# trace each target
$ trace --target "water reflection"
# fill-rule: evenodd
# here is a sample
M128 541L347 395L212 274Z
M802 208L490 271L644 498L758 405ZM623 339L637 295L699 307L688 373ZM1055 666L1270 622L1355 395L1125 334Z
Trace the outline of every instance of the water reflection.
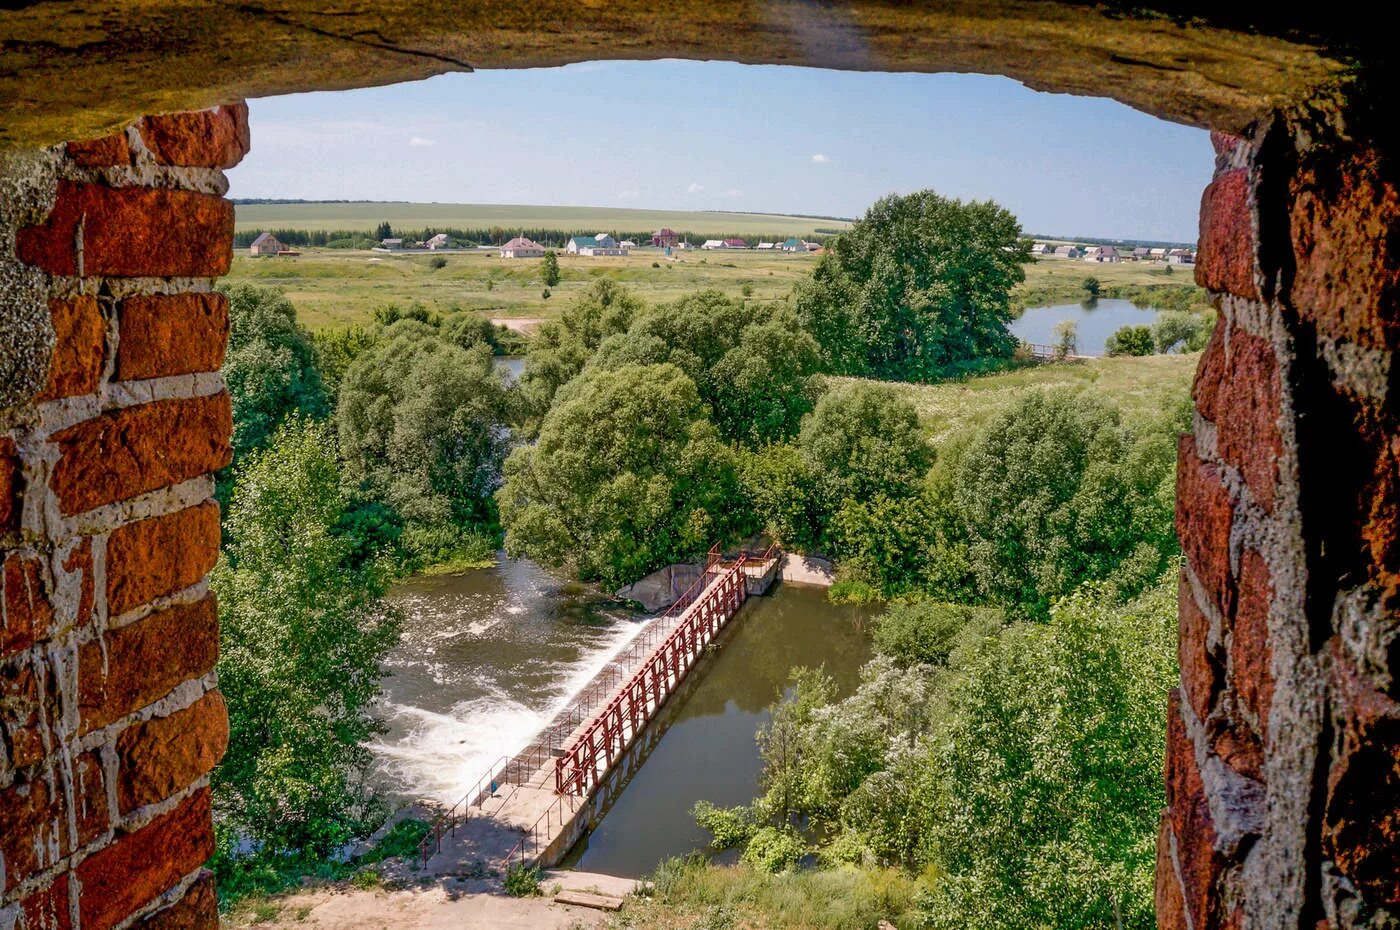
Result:
M1022 341L1050 346L1056 341L1054 326L1064 320L1073 320L1077 326L1077 354L1100 356L1104 354L1106 340L1115 331L1124 326L1151 325L1156 319L1158 311L1150 308L1139 308L1126 299L1104 299L1075 304L1066 304L1029 308L1009 326L1012 334Z

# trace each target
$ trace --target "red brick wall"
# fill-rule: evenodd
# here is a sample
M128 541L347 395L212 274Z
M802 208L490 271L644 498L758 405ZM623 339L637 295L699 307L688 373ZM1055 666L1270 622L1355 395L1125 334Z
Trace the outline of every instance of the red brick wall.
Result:
M1217 171L1202 199L1199 283L1214 292L1221 322L1197 369L1195 427L1180 445L1177 525L1185 556L1180 605L1181 688L1172 695L1167 746L1167 796L1158 844L1157 919L1161 930L1240 928L1259 930L1346 930L1400 925L1400 446L1394 351L1400 342L1400 205L1392 160L1337 108L1319 108L1265 121L1244 140L1216 136Z
M221 169L235 165L248 148L246 109L238 104L200 113L146 119L117 135L48 152L38 164L52 206L41 219L6 233L16 259L44 273L54 342L43 389L27 402L0 411L0 927L22 930L103 930L121 927L216 927L212 882L202 868L213 848L207 777L227 745L227 717L212 676L217 650L217 613L205 579L217 556L219 529L211 473L230 461L230 403L219 372L228 331L226 302L210 288L231 262L233 215Z

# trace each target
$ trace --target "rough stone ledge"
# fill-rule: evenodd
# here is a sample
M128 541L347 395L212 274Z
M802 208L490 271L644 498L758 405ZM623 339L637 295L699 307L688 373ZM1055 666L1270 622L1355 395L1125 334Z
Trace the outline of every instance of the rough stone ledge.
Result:
M212 475L204 475L94 509L65 519L61 525L61 531L64 536L71 536L107 533L123 525L184 510L202 503L213 497L215 485Z
M223 391L226 385L221 372L214 371L163 377L144 380L111 382L106 385L102 405L104 411L142 405L155 401L174 399L188 399L215 395Z
M209 593L209 584L206 578L184 589L156 598L145 604L108 619L107 630L113 630L128 626L156 612L170 607L195 603L204 599Z
M62 297L93 294L119 299L131 296L162 295L173 295L185 293L205 293L213 290L218 278L181 276L171 277L148 277L108 278L65 276L54 276L49 279L49 292L52 297Z

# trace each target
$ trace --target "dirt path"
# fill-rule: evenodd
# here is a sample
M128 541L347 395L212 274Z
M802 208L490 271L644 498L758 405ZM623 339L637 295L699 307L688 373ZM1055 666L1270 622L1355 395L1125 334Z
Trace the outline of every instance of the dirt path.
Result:
M637 885L631 880L580 872L554 871L545 873L539 897L515 898L489 888L488 882L450 879L423 886L394 889L321 888L280 896L263 904L238 910L223 919L223 929L252 928L259 930L587 930L606 926L608 914L599 910L553 903L552 896L559 890L569 888L624 897Z
M524 335L532 335L539 325L546 321L546 318L519 318L504 317L490 319L491 324L503 326Z

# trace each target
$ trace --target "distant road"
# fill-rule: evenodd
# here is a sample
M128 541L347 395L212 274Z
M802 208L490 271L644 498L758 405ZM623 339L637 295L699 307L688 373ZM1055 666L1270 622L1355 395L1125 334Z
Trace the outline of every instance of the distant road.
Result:
M283 204L236 204L236 229L241 230L295 229L361 231L369 234L384 220L396 229L452 228L466 229L498 227L508 230L527 228L635 232L665 228L718 238L725 234L740 236L804 237L817 235L817 229L846 229L850 224L839 220L772 214L736 213L713 211L673 211L596 207L382 202L378 203L336 203L312 202Z

